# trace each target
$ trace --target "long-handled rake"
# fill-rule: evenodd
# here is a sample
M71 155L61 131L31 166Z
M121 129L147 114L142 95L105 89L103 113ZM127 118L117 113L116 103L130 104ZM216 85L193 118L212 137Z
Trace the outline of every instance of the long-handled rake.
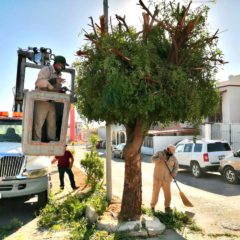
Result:
M188 199L182 191L181 191L179 186L177 182L175 177L172 176L177 187L179 191L180 196L184 205L188 207L193 207L193 205ZM168 165L167 165L166 161L164 161L166 166L168 169L170 174L171 174L171 170L170 170Z

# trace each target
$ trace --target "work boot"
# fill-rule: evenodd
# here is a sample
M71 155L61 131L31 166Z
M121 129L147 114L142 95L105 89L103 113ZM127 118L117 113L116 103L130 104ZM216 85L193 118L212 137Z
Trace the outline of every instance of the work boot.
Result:
M169 207L166 207L165 209L165 213L172 213L173 210Z
M80 189L78 188L80 187L76 186L71 189L75 190Z

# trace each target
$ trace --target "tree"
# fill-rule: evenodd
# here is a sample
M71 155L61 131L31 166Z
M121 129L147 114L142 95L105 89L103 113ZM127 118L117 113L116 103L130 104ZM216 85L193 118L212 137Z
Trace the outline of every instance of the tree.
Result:
M84 34L88 43L76 53L83 58L75 64L78 70L77 87L78 100L76 108L90 120L101 121L105 120L109 124L119 123L126 127L127 141L124 151L125 167L125 174L124 187L120 217L124 220L132 220L139 219L141 212L142 197L141 166L141 146L148 130L153 122L169 123L175 121L196 123L213 112L219 100L219 96L214 79L218 66L224 63L222 53L217 47L218 31L213 34L209 32L206 22L208 7L204 6L191 10L190 5L182 6L174 0L170 1L161 0L158 4L153 3L148 7L140 0L138 5L144 10L143 17L143 28L139 33L134 27L128 26L125 17L116 15L117 23L114 27L111 22L111 30L108 34L104 30L104 17L101 17L99 26L91 19L92 32Z

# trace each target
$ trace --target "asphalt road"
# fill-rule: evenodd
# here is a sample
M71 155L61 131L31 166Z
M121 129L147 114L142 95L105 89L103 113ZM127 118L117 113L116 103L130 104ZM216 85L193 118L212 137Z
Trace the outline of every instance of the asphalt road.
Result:
M181 190L193 204L194 208L185 207L182 202L176 185L172 182L172 202L171 207L183 212L188 213L204 231L210 234L224 234L229 231L232 234L239 234L240 239L240 215L238 214L239 210L240 194L240 185L232 185L225 182L222 176L218 172L208 173L202 178L196 178L191 175L190 171L180 169L177 176L177 180ZM150 204L152 191L153 171L154 165L150 160L151 156L144 155L142 161L142 192L143 202L148 208ZM120 159L114 158L112 162L112 179L113 185L112 190L114 195L121 197L122 195L124 179L124 160ZM157 210L164 211L163 194L164 193L160 192L159 201L156 207Z
M236 197L238 198L240 194L240 185L232 185L225 182L220 173L216 172L212 173L208 173L202 178L196 178L191 175L190 171L180 169L177 176L177 180L182 191L187 193L192 194L192 190L196 191L198 196L203 190L207 194L216 194L220 197L227 197L232 198ZM142 190L143 194L143 201L145 204L149 204L151 196L152 186L152 180L154 164L150 160L151 156L143 155L142 164L142 182L143 186ZM112 163L112 171L113 189L113 193L120 197L123 189L124 175L124 160L116 158L113 158ZM176 187L173 182L172 187L173 192L178 195L178 191ZM178 200L173 198L173 203L174 205L174 200ZM159 204L160 209L161 208L161 204Z

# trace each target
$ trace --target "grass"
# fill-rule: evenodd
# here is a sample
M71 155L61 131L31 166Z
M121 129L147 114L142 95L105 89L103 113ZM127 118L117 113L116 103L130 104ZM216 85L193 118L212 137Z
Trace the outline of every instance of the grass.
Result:
M86 206L92 206L97 212L100 216L107 209L108 203L106 198L106 194L105 190L101 189L97 189L84 195L77 195L68 197L65 201L61 203L57 202L53 199L51 201L40 213L40 219L38 223L40 227L45 228L49 228L53 231L57 231L61 229L67 229L70 231L72 239L77 240L84 240L88 239L93 240L133 240L137 238L128 236L124 233L109 233L105 231L101 231L97 230L96 225L89 222L85 217L85 212ZM174 209L172 213L165 213L158 211L153 214L149 208L142 208L142 212L145 214L157 217L169 229L181 230L187 227L189 230L197 232L201 232L201 230L190 217L185 214Z
M52 198L51 198L49 203L40 212L40 218L37 225L41 228L49 229L52 231L57 231L61 229L66 229L70 231L73 239L90 239L90 237L95 231L95 225L90 224L85 217L85 211L87 206L92 206L100 216L104 212L108 205L106 194L105 190L98 188L94 191L91 191L83 195L70 196L63 202L59 202Z
M37 225L41 228L50 229L51 231L68 230L71 235L71 239L78 240L87 240L85 239L94 240L133 240L137 238L128 236L124 233L109 233L105 231L100 231L96 229L96 225L89 222L85 217L85 212L86 206L92 206L97 212L100 216L105 211L108 205L106 194L105 190L101 189L97 189L96 191L88 193L84 195L77 195L68 197L64 202L60 203L56 201L52 198L45 208L41 210L40 215L40 219Z
M159 211L157 211L153 213L151 210L152 209L142 207L142 212L150 216L154 216L158 218L162 223L166 225L166 228L171 229L180 230L180 231L186 227L192 231L197 232L202 232L202 229L196 225L195 221L190 218L187 214L176 210L174 208L172 213L167 213Z

